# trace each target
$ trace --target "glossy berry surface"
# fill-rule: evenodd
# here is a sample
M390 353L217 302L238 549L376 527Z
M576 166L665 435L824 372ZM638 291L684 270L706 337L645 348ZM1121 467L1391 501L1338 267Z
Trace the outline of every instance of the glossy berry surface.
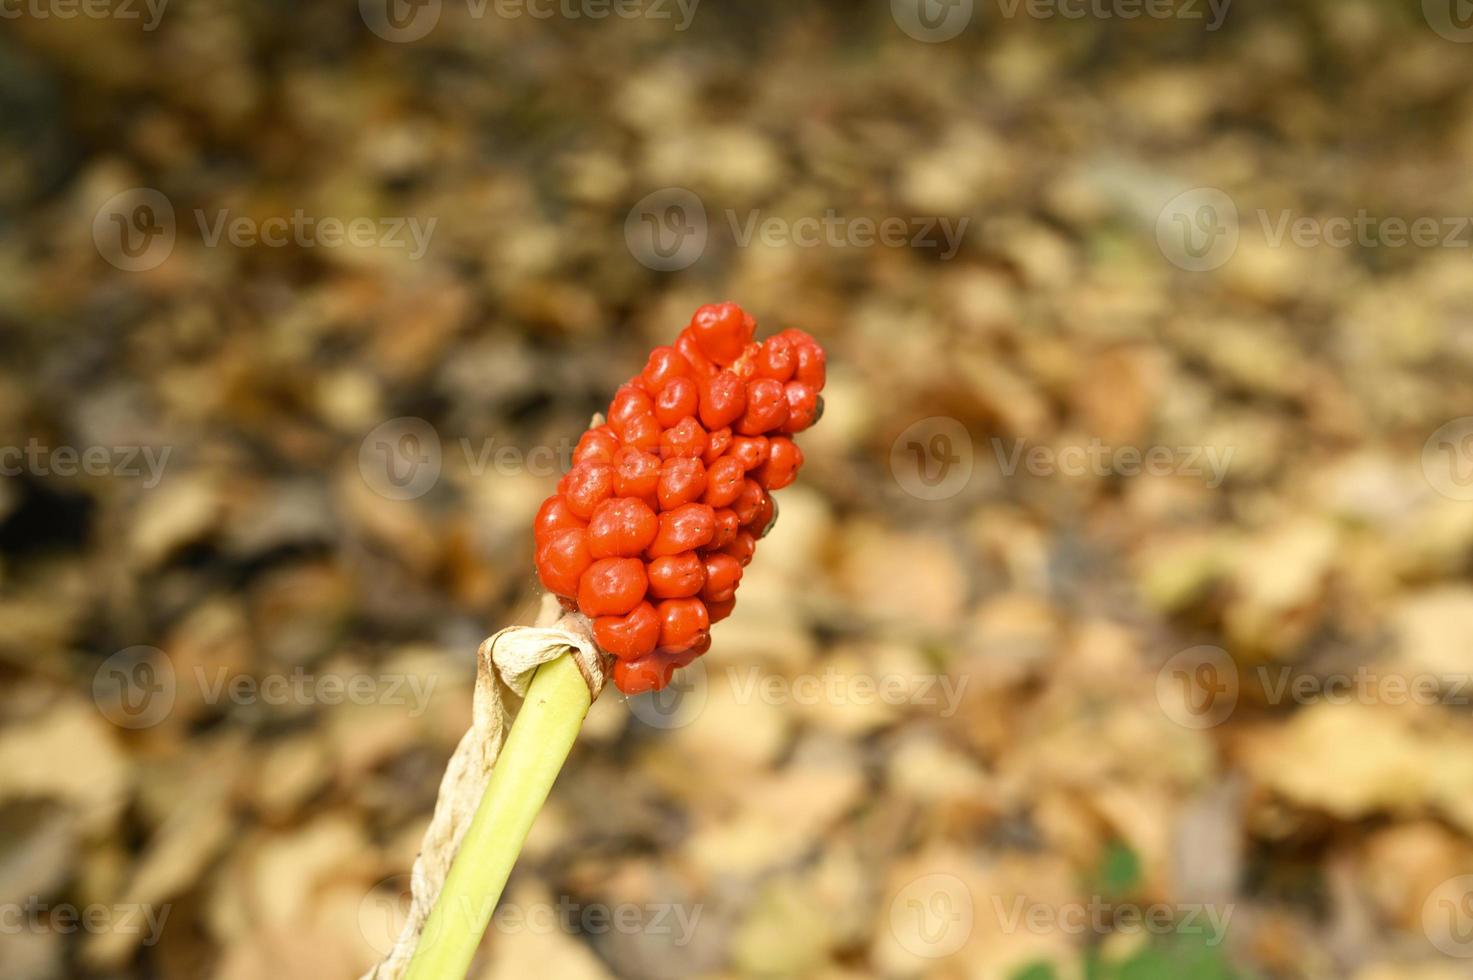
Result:
M804 457L791 437L812 425L821 414L826 362L823 350L810 335L792 328L757 342L755 320L734 303L703 305L671 345L654 349L639 374L616 390L604 422L584 433L573 454L573 466L538 512L534 524L538 576L544 586L591 619L595 642L613 658L612 680L625 695L660 690L671 682L674 671L705 653L712 645L711 626L732 614L743 572L778 512L771 494L795 480Z

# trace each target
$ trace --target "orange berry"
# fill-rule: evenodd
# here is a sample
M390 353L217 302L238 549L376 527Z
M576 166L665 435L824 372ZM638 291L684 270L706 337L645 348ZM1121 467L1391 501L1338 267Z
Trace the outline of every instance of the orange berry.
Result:
M587 461L576 464L562 479L558 488L565 498L572 513L585 520L590 517L598 504L612 496L614 489L614 474L613 467L605 463Z
M560 596L571 597L577 595L581 577L594 561L589 548L588 531L581 529L566 529L549 538L536 552L536 565L539 578L548 590Z
M708 602L724 602L733 598L742 576L742 565L737 558L725 553L717 553L706 556L705 562L705 583L700 594L702 599Z
M741 417L746 406L746 385L731 371L721 371L704 382L701 388L699 406L700 420L708 430L730 426Z
M593 558L622 557L634 557L640 555L653 541L659 526L658 517L648 504L635 497L616 497L603 501L593 513L587 529L589 550Z
M605 558L594 561L581 576L577 595L580 612L591 618L602 616L620 616L631 612L646 595L647 581L643 562L634 558Z
M663 463L657 492L661 511L670 511L684 504L699 500L706 490L707 480L705 468L698 458L670 458Z
M667 382L654 401L654 411L657 419L663 427L672 427L683 418L696 415L699 407L699 389L691 379L684 377L676 377Z
M699 460L707 448L708 437L706 431L694 417L687 416L662 434L660 441L660 453L662 458L687 457Z
M683 651L699 640L709 630L710 624L706 606L701 600L694 598L662 600L655 608L660 621L660 628L657 650L666 653Z
M572 512L564 495L557 494L547 498L540 507L534 520L534 543L539 547L557 533L568 529L585 527L587 522Z
M648 602L640 602L632 611L622 616L605 616L595 619L593 625L594 638L601 649L622 661L634 660L649 654L655 649L660 631L660 621L652 604Z
M754 476L763 487L769 490L778 490L792 483L803 461L803 456L796 444L786 437L775 437L769 440L769 456L767 461L754 472Z
M652 558L677 554L706 546L715 534L715 519L713 510L708 504L688 503L659 514L660 528L654 541L646 552Z
M700 592L705 583L706 566L694 551L652 559L647 566L650 596L659 599L690 597Z
M671 681L675 665L655 652L629 661L616 660L613 670L613 677L615 684L621 692L627 695L634 695L662 689Z

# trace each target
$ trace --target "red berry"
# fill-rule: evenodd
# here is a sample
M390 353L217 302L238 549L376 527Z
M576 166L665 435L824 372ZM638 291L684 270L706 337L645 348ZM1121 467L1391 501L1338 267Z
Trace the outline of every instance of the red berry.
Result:
M706 470L698 458L675 457L664 461L657 491L661 511L671 511L680 506L700 499L705 492L707 484Z
M708 613L709 619L712 624L719 622L729 617L734 609L736 602L735 598L722 602L713 602L707 603Z
M762 345L762 349L754 359L757 376L785 382L790 379L796 366L796 355L790 340L782 335L777 335L766 340Z
M608 422L618 430L629 421L642 415L652 414L654 407L654 402L644 390L632 384L625 384L619 389L611 403L608 414Z
M708 436L707 449L701 458L708 467L724 454L734 441L730 428L723 427L710 432Z
M661 425L668 428L673 426L686 416L696 416L699 406L699 390L694 381L685 377L677 377L671 379L659 393L654 402L654 411L657 419Z
M613 464L621 444L616 435L606 427L586 431L579 441L573 455L573 463L594 462Z
M760 539L766 537L775 523L777 514L777 506L772 494L764 494L760 502L759 507L749 524L749 528Z
M746 479L741 492L731 508L736 512L740 524L746 526L752 522L760 509L762 498L766 495L762 486L753 479Z
M736 432L745 436L753 436L777 429L787 422L789 410L783 384L773 379L761 378L750 383L747 388L746 407L744 413L734 426Z
M683 356L690 366L690 376L698 381L706 379L716 373L719 369L699 348L691 331L687 329L677 337L675 348Z
M802 339L796 345L796 359L795 380L807 385L817 392L823 388L826 380L826 356L823 350L812 337L799 331L795 331Z
M708 602L724 602L733 598L742 576L742 564L734 557L725 553L717 553L708 556L705 560L705 583L700 594L702 599Z
M640 555L652 542L658 530L658 517L648 504L635 497L619 497L606 500L595 509L588 526L588 548L593 558L632 557Z
M802 382L790 382L785 385L784 392L789 408L788 418L785 424L781 427L783 432L791 434L805 430L817 420L819 400L815 390Z
M686 650L699 640L710 628L709 616L705 605L701 600L692 598L662 600L657 606L656 611L661 623L657 648L660 652L671 653Z
M663 433L660 440L660 453L663 458L686 457L699 460L707 448L708 438L706 431L695 418L688 416Z
M736 375L729 371L723 371L704 382L701 389L699 410L701 422L710 430L732 425L742 414L746 405L746 387Z
M703 634L687 649L679 652L666 654L668 660L676 669L687 666L709 650L711 646L711 638L709 630Z
M604 558L593 562L581 576L577 595L580 612L589 617L625 615L633 610L645 596L647 583L644 563L635 558Z
M757 539L751 532L744 529L738 531L731 542L720 551L737 559L743 567L749 564L755 552Z
M778 490L792 483L803 460L802 452L790 439L783 437L775 437L770 440L768 460L754 472L754 476L763 487L769 490Z
M756 324L734 303L728 303L702 305L695 313L689 327L700 350L714 362L723 366L730 364L738 358L752 339Z
M625 444L645 451L654 451L659 448L662 430L652 411L613 424L616 433Z
M563 478L559 485L559 489L567 501L569 509L580 518L588 519L598 504L612 496L614 489L614 469L609 464L588 461L576 464Z
M622 616L606 616L595 619L593 625L594 638L601 649L622 661L630 661L649 655L656 647L660 629L660 620L652 604L648 602L641 602L630 612Z
M742 462L733 456L723 456L706 470L706 487L703 502L715 508L726 508L735 501L742 491L745 480L745 472Z
M656 500L657 489L661 471L661 460L654 454L626 447L625 451L621 452L615 473L615 492L622 497L636 497L652 503Z
M730 453L735 458L740 460L745 470L752 470L766 461L768 454L768 440L762 436L739 436L733 438Z
M621 692L627 695L634 695L662 689L670 682L675 666L670 660L652 652L651 654L628 661L618 660L614 663L613 676L615 684Z
M587 522L572 512L565 497L558 494L548 498L540 507L534 521L534 538L536 545L540 546L558 532L572 528L584 528Z
M647 565L647 575L649 583L649 593L652 597L660 599L690 597L700 592L705 583L706 572L705 565L695 552L685 552L680 554L661 557L653 560Z
M715 511L714 517L715 523L715 531L712 539L707 548L714 550L719 550L732 541L740 526L739 520L735 512L729 508L723 508Z
M661 346L655 348L650 355L640 377L648 392L658 395L670 380L677 377L691 377L691 367L684 357L672 347Z
M757 377L757 360L761 353L762 345L757 343L748 343L744 349L740 357L730 365L729 369L739 377L744 383L748 383Z
M652 558L672 555L706 546L714 535L715 529L714 511L710 506L696 503L688 503L660 514L660 527L655 540L646 553Z
M549 591L561 596L570 597L577 595L581 576L592 564L593 558L590 552L588 532L582 529L569 529L557 533L538 549L536 562L539 578Z

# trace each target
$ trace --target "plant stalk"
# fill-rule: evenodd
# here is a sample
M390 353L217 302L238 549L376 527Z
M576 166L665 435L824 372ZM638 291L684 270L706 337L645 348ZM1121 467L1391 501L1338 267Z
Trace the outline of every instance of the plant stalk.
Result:
M526 697L511 727L487 785L419 939L407 971L405 980L457 980L466 974L527 835L573 745L591 703L589 691L572 657L566 654L537 668Z

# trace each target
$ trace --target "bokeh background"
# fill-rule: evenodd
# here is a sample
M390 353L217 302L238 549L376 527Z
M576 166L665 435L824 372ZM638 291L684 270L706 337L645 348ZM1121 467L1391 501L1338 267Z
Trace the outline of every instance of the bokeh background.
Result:
M827 416L801 440L808 460L709 655L662 700L603 695L530 843L473 976L501 978L1459 978L1473 967L1473 550L1473 29L1457 2L976 2L422 3L23 0L0 10L0 972L14 980L68 977L278 979L356 977L387 949L445 760L468 722L476 643L536 609L528 524L592 412L706 301L739 300L768 332L802 326L828 347Z

